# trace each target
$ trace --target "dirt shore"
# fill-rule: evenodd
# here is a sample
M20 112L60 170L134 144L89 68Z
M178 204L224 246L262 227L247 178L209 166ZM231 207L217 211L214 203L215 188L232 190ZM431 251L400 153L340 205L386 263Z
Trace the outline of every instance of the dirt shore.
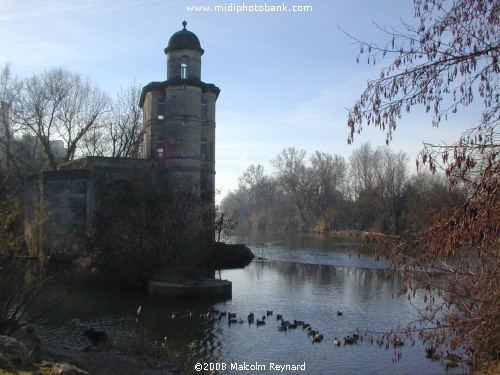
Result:
M175 368L172 363L164 362L157 366L153 366L149 364L143 359L126 355L112 349L108 349L101 351L88 351L90 352L77 351L59 347L49 346L45 346L40 349L39 354L45 358L50 358L52 363L68 363L91 374L102 375L131 374L137 375L144 374L158 375L163 374L173 374L182 375L187 374L185 371Z
M99 375L114 375L118 374L137 375L147 374L156 375L164 374L187 375L189 372L177 367L170 359L164 356L154 359L145 355L130 355L120 351L110 345L99 349L94 348L81 351L45 344L36 335L23 332L14 335L15 337L0 336L0 374L38 374L49 375L53 374L76 375L84 375L88 374Z

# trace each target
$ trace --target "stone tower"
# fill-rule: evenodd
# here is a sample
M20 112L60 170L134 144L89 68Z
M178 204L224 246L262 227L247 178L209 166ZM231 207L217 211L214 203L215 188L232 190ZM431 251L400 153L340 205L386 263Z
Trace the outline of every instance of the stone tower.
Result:
M170 182L179 188L193 185L198 187L201 198L209 202L214 202L215 182L215 104L221 89L212 84L201 81L201 58L204 52L196 35L186 29L187 24L184 20L182 29L172 35L164 51L167 57L167 80L162 82L151 82L143 88L140 100L140 106L143 110L144 118L143 149L143 157L165 166L169 173Z

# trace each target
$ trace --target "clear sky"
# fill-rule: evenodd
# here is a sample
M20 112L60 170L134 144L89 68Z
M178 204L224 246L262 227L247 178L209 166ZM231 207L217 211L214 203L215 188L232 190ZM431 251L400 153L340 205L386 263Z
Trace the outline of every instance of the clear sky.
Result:
M315 150L347 157L364 142L370 142L374 147L385 144L385 134L378 129L366 128L355 140L354 145L347 146L347 108L351 107L362 91L368 78L377 78L382 65L355 64L358 49L339 27L364 40L383 40L387 38L373 23L388 27L400 27L401 21L414 22L412 0L254 0L250 1L192 0L0 0L0 65L11 61L13 72L24 78L47 68L60 66L88 77L102 89L112 94L127 86L135 79L142 84L166 79L166 57L163 52L171 35L182 28L181 22L185 19L188 23L187 28L198 36L205 53L202 58L202 80L217 85L221 90L217 105L216 154L216 184L223 194L237 187L237 179L250 164L263 164L267 174L272 172L269 161L283 149L291 146L306 150L310 156ZM431 116L418 111L402 117L390 148L405 151L413 162L422 146L422 141L439 142L456 140L463 130L475 122L480 115L470 108L436 128L431 127ZM261 5L311 6L312 12L282 12L228 11L242 5ZM226 6L227 12L189 11L188 6Z

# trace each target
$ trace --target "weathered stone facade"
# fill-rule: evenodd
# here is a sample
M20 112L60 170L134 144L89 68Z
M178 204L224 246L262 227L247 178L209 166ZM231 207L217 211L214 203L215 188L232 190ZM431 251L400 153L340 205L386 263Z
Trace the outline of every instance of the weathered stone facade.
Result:
M167 58L167 80L162 82L152 82L144 87L139 104L143 110L143 159L91 157L76 160L60 166L57 171L47 171L28 179L26 185L25 212L25 232L28 243L35 243L40 236L50 239L50 251L57 249L71 253L85 247L93 227L95 214L99 208L100 196L109 185L116 181L143 180L149 182L162 180L171 190L196 189L199 200L215 208L215 104L220 91L216 86L201 81L201 57L204 52L196 35L186 29L186 23L184 28L172 36L165 51ZM46 217L41 228L37 222L37 212ZM201 225L213 225L207 221Z

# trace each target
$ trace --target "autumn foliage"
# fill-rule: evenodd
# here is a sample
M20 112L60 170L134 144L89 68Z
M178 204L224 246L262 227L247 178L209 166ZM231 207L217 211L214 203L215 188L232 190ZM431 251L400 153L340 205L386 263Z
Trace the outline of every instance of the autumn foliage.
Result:
M417 333L427 345L427 355L433 359L446 359L449 366L469 364L473 366L490 361L498 361L500 341L500 267L499 140L498 134L500 97L498 84L500 40L500 2L492 0L414 0L417 25L404 24L404 31L385 30L391 39L385 47L359 41L361 55L366 56L369 63L380 57L391 57L392 61L381 73L378 79L370 81L349 114L350 143L363 124L378 126L387 132L387 142L391 140L399 118L415 106L421 106L433 115L432 125L436 126L452 113L464 110L473 104L482 107L482 114L476 125L467 131L455 143L438 145L426 144L417 163L420 167L427 166L433 173L441 170L446 174L451 188L460 190L463 198L454 208L430 213L427 227L416 233L406 233L400 236L377 234L367 238L377 245L377 252L383 252L389 257L390 269L400 275L403 281L401 294L413 301L420 317L403 330L390 332L388 338L402 333L411 338Z

